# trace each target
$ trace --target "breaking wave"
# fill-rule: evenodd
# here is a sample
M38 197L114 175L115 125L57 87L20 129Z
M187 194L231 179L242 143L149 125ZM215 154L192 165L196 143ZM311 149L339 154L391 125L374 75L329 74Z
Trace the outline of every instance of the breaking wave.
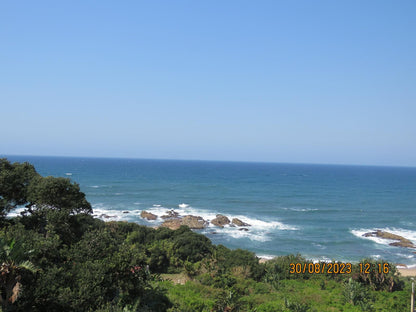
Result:
M216 218L216 214L222 214L226 216L231 220L236 217L245 223L250 224L250 226L240 227L235 227L231 225L226 225L222 228L216 226L210 223L205 229L200 231L206 235L215 234L221 234L236 239L242 239L246 238L255 241L265 242L273 239L273 233L280 231L294 231L299 229L295 226L289 225L277 220L273 220L267 221L243 215L234 215L223 213L219 211L210 211L203 209L198 209L193 207L188 204L183 203L174 208L166 207L160 204L154 204L149 207L143 207L143 209L157 216L157 220L145 220L140 217L141 209L120 210L113 208L107 208L100 204L93 205L94 216L105 221L126 221L135 222L140 224L156 226L163 222L162 216L173 210L181 216L190 215L199 216L209 222Z

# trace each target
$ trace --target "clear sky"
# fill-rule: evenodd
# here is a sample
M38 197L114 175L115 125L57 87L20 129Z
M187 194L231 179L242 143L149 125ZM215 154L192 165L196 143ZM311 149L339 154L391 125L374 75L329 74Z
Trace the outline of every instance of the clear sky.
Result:
M416 166L416 1L349 0L345 1L230 1L43 1L1 1L0 9L0 154L83 156L253 161Z

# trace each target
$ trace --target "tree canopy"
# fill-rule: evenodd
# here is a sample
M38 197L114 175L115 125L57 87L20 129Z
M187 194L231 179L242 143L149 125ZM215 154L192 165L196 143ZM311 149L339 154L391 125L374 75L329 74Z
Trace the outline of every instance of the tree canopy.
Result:
M50 177L37 177L32 180L28 187L28 200L29 204L27 206L30 210L54 209L66 211L70 214L81 213L92 213L92 209L90 204L86 199L84 193L80 191L80 187L77 183L73 183L67 178L57 177L59 178L48 176Z
M0 216L3 217L11 210L17 206L26 204L28 195L28 187L35 177L40 177L33 165L26 163L10 163L7 159L3 158L0 161Z
M63 211L68 214L84 213L91 214L92 210L90 203L86 200L85 195L80 189L78 184L72 182L67 178L47 176L49 177L43 177L37 173L33 165L26 163L10 163L6 158L0 159L0 216L5 217L10 210L23 205L27 208L27 212L32 213L36 211L53 210Z

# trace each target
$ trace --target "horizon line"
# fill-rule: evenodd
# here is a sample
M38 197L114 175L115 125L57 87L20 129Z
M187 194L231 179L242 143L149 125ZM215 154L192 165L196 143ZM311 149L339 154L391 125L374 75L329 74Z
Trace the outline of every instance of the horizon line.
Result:
M298 162L276 161L266 161L244 160L229 160L207 159L194 159L172 158L144 158L138 157L116 156L82 156L54 155L44 155L22 154L0 154L0 158L15 157L34 157L67 158L76 158L99 159L109 159L132 160L148 160L171 161L181 161L210 162L242 163L273 164L298 165L306 165L329 166L339 166L362 167L374 167L397 168L416 168L416 166L406 165L390 165L368 164L335 163L305 162Z

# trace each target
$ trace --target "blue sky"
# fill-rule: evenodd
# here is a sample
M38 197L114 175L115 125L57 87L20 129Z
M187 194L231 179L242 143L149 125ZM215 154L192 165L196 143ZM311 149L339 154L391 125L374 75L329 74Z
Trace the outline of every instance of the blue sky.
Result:
M416 166L416 1L242 1L2 1L0 5L0 154L83 156L286 162Z

